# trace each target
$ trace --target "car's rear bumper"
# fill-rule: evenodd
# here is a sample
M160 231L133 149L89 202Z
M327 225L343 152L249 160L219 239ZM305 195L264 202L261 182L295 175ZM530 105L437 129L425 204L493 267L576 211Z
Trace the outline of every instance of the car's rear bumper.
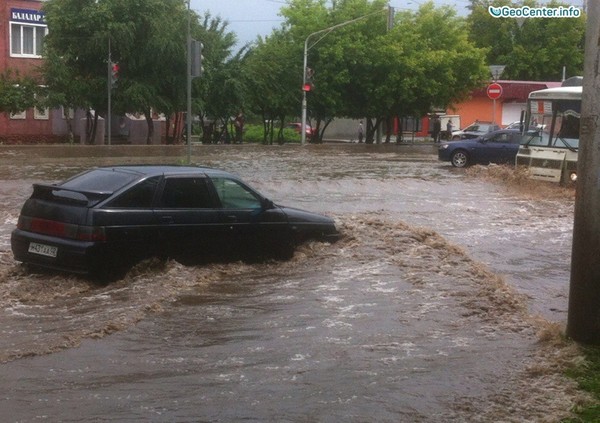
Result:
M15 260L25 263L48 268L67 271L76 273L87 274L93 272L102 258L104 249L96 243L87 241L81 241L58 238L15 229L11 235L11 247ZM35 243L55 248L56 257L35 253L29 251L31 243Z

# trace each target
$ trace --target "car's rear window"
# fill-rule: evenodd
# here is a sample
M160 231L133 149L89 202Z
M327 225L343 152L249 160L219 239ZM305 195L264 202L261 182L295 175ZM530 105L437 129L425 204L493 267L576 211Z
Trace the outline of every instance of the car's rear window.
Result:
M62 184L61 187L79 191L91 191L114 192L123 187L136 180L139 176L132 173L117 171L110 169L95 169L73 177Z

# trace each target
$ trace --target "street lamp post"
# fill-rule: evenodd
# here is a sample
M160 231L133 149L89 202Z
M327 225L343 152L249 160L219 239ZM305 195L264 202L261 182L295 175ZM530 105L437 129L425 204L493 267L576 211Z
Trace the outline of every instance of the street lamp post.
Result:
M111 129L112 123L111 119L112 109L112 83L111 79L112 67L111 44L110 36L108 42L108 51L107 70L108 68L107 77L108 103L107 108L107 127L106 129L108 132L107 142L110 147L111 143Z
M192 88L192 70L191 47L191 8L190 4L191 0L187 0L188 15L186 44L187 48L187 69L186 74L187 80L187 101L186 124L186 139L188 144L187 155L187 160L188 164L191 163L191 142L192 108L192 102L191 98Z
M354 19L340 23L335 25L309 34L305 40L304 46L303 69L303 95L302 99L301 142L304 146L306 142L306 131L307 109L307 93L304 88L307 82L306 77L306 72L308 64L308 51L324 38L327 34L336 29L358 21L378 13L391 10L387 6L380 11L379 11L364 15ZM309 46L309 41L312 36L325 33L324 35Z

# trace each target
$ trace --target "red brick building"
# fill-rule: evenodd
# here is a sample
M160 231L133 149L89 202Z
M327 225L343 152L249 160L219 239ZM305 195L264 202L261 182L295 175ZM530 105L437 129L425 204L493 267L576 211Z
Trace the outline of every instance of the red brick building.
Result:
M0 72L4 72L9 69L22 75L36 76L38 67L42 64L42 51L43 39L47 31L47 27L42 10L43 1L35 0L1 0L0 5ZM0 113L0 139L6 142L37 142L50 141L59 137L53 129L53 121L56 114L60 115L60 111L28 109L20 113L12 115L5 113Z
M43 40L48 31L43 10L44 0L0 0L0 74L10 69L13 73L18 72L20 76L28 75L36 78L40 77L38 70L43 62L42 54ZM39 143L66 142L69 138L69 123L65 117L65 109L61 108L47 110L29 109L17 114L0 113L0 143ZM113 116L111 127L112 142L135 144L146 144L148 130L146 120L129 114L125 116ZM95 139L92 143L86 139L87 118L85 110L68 110L71 127L76 142L100 144L105 142L106 129L104 119L100 117ZM165 125L165 118L157 118L154 122L155 129L152 144L158 144L164 141Z

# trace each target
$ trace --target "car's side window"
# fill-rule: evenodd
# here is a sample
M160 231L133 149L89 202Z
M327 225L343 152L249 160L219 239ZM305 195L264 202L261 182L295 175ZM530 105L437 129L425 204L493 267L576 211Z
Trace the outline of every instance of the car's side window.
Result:
M223 208L246 209L256 209L261 208L261 204L260 200L255 193L237 181L230 179L213 177L211 179L215 187Z
M510 141L507 134L502 133L497 135L491 139L492 142L501 143L506 143L510 142Z
M204 177L175 177L166 179L162 196L159 202L158 206L162 208L212 208L214 205L210 192L207 179Z
M153 177L142 181L120 195L108 204L109 207L120 208L147 208L151 207L157 185L159 181L159 177Z

